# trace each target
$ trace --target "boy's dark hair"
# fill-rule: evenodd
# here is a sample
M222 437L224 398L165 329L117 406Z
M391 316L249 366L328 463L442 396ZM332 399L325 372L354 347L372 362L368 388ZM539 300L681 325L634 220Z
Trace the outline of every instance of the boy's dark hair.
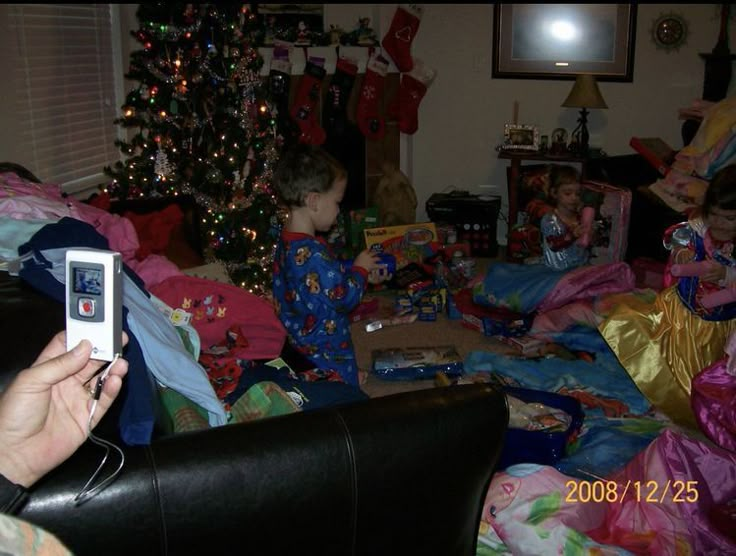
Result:
M736 164L732 164L718 170L714 175L706 191L702 208L703 216L707 216L710 212L712 208L719 208L725 210L736 210Z
M552 203L556 202L556 194L561 185L571 183L580 183L580 174L575 167L568 165L551 165L549 169L549 177L548 194Z
M347 172L341 163L321 148L309 145L299 144L282 153L273 175L274 186L284 203L290 206L302 206L308 193L312 192L323 193L329 191L337 180L346 178Z

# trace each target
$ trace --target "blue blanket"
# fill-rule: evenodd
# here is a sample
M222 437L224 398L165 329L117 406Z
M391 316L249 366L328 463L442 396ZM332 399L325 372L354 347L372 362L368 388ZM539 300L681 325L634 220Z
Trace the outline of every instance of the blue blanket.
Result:
M583 326L574 326L556 336L555 341L573 351L584 351L594 355L592 362L581 359L570 361L555 357L534 359L518 358L485 351L470 352L464 362L465 373L490 372L509 385L576 396L583 403L585 414L583 429L574 452L561 460L556 466L564 474L589 479L593 476L605 477L622 467L653 440L667 423L654 416L648 401L638 389L596 329Z

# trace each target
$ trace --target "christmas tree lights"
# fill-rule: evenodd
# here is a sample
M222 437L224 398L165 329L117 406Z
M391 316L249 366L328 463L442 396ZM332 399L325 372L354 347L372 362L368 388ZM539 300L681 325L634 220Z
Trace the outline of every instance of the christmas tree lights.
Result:
M118 199L165 196L192 195L201 209L207 259L223 261L234 283L255 293L263 293L270 289L271 264L281 216L271 184L272 174L283 141L276 127L275 107L268 97L268 90L260 75L263 61L256 48L261 31L256 14L249 4L140 4L137 13L140 29L131 33L143 48L132 53L127 78L139 83L127 95L120 117L114 122L127 130L127 139L115 141L125 159L104 170L113 180L108 187L109 196Z

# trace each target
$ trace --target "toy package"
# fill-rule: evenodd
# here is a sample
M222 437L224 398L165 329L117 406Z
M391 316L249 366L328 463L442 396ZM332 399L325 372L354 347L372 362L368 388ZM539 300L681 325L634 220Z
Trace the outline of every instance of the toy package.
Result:
M422 263L426 259L434 255L440 249L435 225L431 222L397 226L388 226L364 229L364 236L366 245L369 249L394 255L396 259L396 269L402 268L410 263Z
M463 360L454 346L393 348L374 350L372 354L373 364L373 372L380 378L387 380L402 380L433 379L438 372L442 372L449 377L456 377L463 374Z
M366 247L364 236L364 230L368 228L374 228L379 225L378 214L378 208L374 206L361 209L357 209L349 211L349 217L346 221L348 244L354 257Z

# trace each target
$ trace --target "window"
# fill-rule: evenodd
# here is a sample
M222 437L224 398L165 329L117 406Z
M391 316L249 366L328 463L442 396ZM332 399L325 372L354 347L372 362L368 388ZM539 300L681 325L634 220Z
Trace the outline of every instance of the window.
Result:
M115 91L121 89L122 72L119 61L119 31L113 21L113 11L119 7L108 4L8 4L0 7L0 31L8 34L3 41L11 51L3 53L13 62L7 68L8 82L0 84L0 89L10 88L11 94L6 95L14 136L8 150L15 155L11 161L23 164L43 181L62 184L63 190L72 193L104 182L103 167L119 159L120 153L114 142L119 131L113 122L121 102Z

